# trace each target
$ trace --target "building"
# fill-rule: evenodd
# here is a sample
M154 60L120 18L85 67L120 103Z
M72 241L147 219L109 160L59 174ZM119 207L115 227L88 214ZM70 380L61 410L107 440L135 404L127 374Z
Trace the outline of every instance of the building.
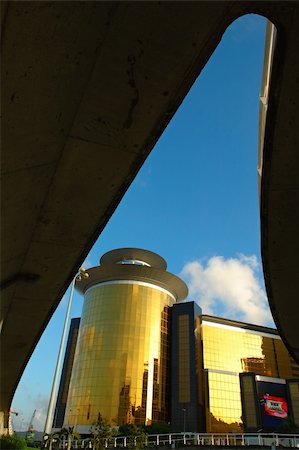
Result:
M166 272L166 261L155 253L139 249L120 249L106 253L100 260L101 265L88 270L89 278L77 283L76 287L84 296L84 303L77 344L64 419L64 426L75 425L77 430L82 433L88 433L91 425L102 415L112 423L119 425L127 423L146 424L162 421L169 422L169 402L170 390L169 375L170 341L169 311L171 306L186 297L188 290L184 282L174 275Z
M73 364L79 329L80 321L80 317L71 319L70 327L67 344L66 348L64 361L61 374L61 378L58 392L53 422L53 428L62 428L64 419L69 387Z
M84 304L74 362L67 351L68 372L73 363L72 377L65 378L58 392L68 392L67 405L63 395L64 426L75 426L80 433L88 433L92 424L101 416L106 417L112 424L119 425L127 423L148 424L159 422L170 422L174 431L229 432L256 431L261 430L274 431L283 418L291 417L299 427L299 367L290 356L276 330L268 327L258 326L202 314L201 308L194 302L182 302L187 295L187 286L179 278L167 272L165 260L155 253L139 249L119 249L106 253L100 260L101 265L88 270L89 278L78 282L76 287L84 296ZM270 414L279 417L269 421Z
M263 412L260 402L264 394L256 389L256 400L254 406L254 414L258 419L255 426L248 427L244 413L245 397L243 388L243 403L241 398L242 375L249 374L258 382L268 383L267 388L277 390L277 385L285 385L285 394L279 396L286 399L295 422L299 425L299 367L290 356L278 333L275 329L199 314L197 305L191 302L172 305L172 350L171 354L172 380L172 410L171 419L174 428L210 432L228 432L257 431L262 429L266 431L272 431L279 426L274 422L272 427L264 425L262 420ZM194 427L194 419L198 425Z
M203 400L201 387L203 383L202 377L203 373L202 368L202 356L200 336L200 327L201 309L195 302L186 302L172 306L171 314L171 399L171 424L175 430L199 430L200 426L203 422Z

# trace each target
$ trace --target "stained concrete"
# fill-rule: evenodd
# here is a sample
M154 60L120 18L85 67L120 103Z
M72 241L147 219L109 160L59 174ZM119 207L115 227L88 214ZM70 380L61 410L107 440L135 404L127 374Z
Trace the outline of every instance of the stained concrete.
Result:
M3 2L1 6L2 20L1 80L2 88L2 311L1 393L0 410L7 411L19 380L31 354L71 280L127 190L141 166L216 47L229 24L242 14L253 12L265 15L277 25L278 37L266 126L261 204L262 255L269 301L278 327L286 344L294 356L299 360L298 305L298 204L298 2L251 1L207 2L39 2Z

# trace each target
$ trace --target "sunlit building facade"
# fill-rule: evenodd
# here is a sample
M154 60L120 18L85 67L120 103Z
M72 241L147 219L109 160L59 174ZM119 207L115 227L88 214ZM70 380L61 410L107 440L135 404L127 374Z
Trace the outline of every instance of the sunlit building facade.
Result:
M204 315L196 302L183 302L188 292L187 287L183 281L166 271L166 261L157 254L145 250L129 248L114 250L102 256L100 266L88 269L88 277L77 282L76 288L85 298L74 357L74 344L71 351L66 351L65 372L62 377L53 427L74 426L82 434L88 434L91 426L103 415L113 425L131 424L144 425L160 422L170 423L174 431L231 432L274 430L281 417L290 417L299 427L299 367L291 357L275 329ZM271 407L277 408L281 411L270 411Z
M242 409L239 374L243 372L252 372L258 375L274 378L283 379L299 377L299 367L293 362L276 330L230 321L202 316L201 332L203 345L203 366L205 373L205 389L208 394L209 402L206 408L206 429L210 431L243 431Z
M263 381L269 383L273 382L287 384L287 380L292 380L293 398L288 399L290 406L297 404L299 400L299 367L290 356L280 337L275 329L204 315L196 315L196 305L192 302L173 305L172 311L172 352L171 356L172 372L172 421L173 426L178 429L191 429L195 431L214 432L239 432L244 431L244 415L242 409L240 381L240 373L251 373L262 377ZM194 427L194 417L198 426Z
M89 278L77 283L77 288L84 296L84 303L65 413L64 426L75 425L77 430L82 433L88 432L91 426L101 415L117 426L127 423L146 424L162 421L169 422L169 406L170 386L169 375L170 345L170 307L187 296L187 287L183 281L166 271L166 261L155 253L139 249L121 249L106 253L100 260L101 265L88 270Z

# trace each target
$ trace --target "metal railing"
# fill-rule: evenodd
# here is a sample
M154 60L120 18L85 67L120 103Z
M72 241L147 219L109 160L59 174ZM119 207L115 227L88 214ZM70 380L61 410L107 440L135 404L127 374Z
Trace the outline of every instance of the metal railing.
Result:
M154 435L146 435L142 437L129 438L125 436L121 436L113 437L105 441L105 447L111 449L116 448L139 447L143 446L152 448L155 447L166 446L174 448L186 445L199 446L226 446L241 447L245 446L264 447L269 447L273 448L278 447L299 448L299 434L252 433L200 433L187 432L183 433L160 434ZM85 438L80 443L76 441L72 443L72 448L77 449L92 449L93 445L90 438ZM65 449L66 442L60 447Z

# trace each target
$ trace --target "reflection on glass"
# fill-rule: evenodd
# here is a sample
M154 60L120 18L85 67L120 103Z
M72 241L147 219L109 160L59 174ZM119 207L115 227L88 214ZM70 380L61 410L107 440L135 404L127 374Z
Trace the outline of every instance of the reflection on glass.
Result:
M173 304L173 298L164 291L139 284L104 284L88 290L86 294L72 376L64 425L90 425L96 421L99 414L110 421L118 424L129 423L141 424L168 420L168 412L169 390L167 372L169 368L169 306Z
M239 376L219 373L208 372L209 404L209 410L206 412L211 415L210 420L210 431L220 432L241 431L241 417L242 413L240 395Z
M218 327L213 324L203 323L201 331L204 349L203 356L203 363L204 369L208 370L207 379L209 398L209 405L206 409L207 432L240 431L242 428L242 416L239 376L239 372L253 372L257 374L270 377L289 378L297 376L299 368L290 357L285 346L277 336L259 334L253 331L228 327Z

